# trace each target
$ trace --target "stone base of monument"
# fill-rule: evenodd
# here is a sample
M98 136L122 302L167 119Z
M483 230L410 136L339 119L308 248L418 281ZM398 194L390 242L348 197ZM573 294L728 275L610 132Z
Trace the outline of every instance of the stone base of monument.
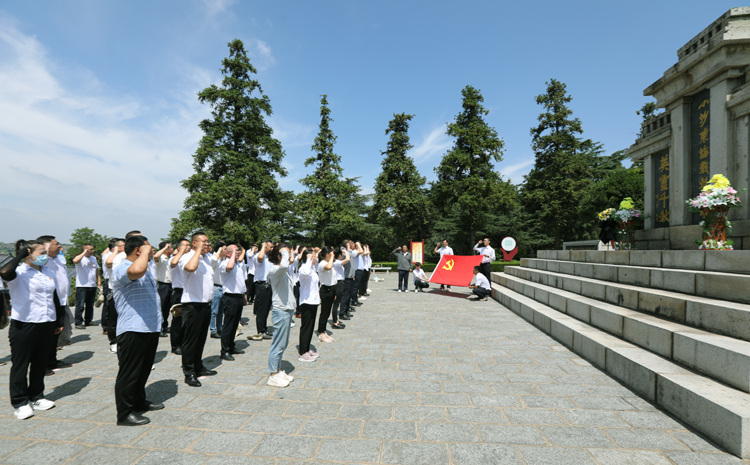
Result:
M697 225L689 225L685 226L676 226L665 228L642 230L635 231L634 235L635 245L638 250L695 250L699 247L694 241L702 238L702 227ZM750 220L738 220L732 222L732 233L729 237L734 241L734 250L750 250Z
M522 259L520 267L506 267L504 273L492 273L493 298L653 403L659 406L735 455L750 458L750 251L538 251L538 259Z

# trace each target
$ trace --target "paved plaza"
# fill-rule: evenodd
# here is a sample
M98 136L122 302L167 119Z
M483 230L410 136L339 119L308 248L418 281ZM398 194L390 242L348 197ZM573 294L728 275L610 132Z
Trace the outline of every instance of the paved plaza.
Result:
M424 294L396 293L396 275L377 275L386 281L370 283L372 294L343 331L334 331L334 344L314 343L321 360L313 363L297 362L298 326L293 329L283 368L296 378L287 389L266 386L269 341L254 342L244 339L255 325L252 320L237 345L248 352L230 363L219 360L219 340L209 339L206 346L207 367L218 369L218 375L202 380L203 388L192 388L183 383L179 357L169 353L168 339L162 339L147 390L150 400L164 402L166 409L148 413L152 423L143 427L116 427L113 388L118 364L98 326L74 333L73 344L65 347L58 357L75 365L47 378L47 397L57 402L57 407L24 421L15 420L8 396L9 363L0 369L0 464L39 465L56 463L83 464L281 464L304 463L474 464L721 464L746 463L720 450L497 303L466 301L467 289L448 294L433 290ZM0 361L10 361L7 332L0 333ZM246 306L245 317L252 317L252 310Z

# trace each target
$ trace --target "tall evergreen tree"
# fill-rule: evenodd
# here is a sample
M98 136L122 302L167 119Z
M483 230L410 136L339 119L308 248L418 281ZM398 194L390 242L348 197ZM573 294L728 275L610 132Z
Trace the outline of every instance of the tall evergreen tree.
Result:
M394 115L385 132L390 137L386 150L380 153L386 157L381 161L382 171L376 179L373 212L377 221L388 227L399 241L411 239L419 240L425 238L430 211L430 203L425 191L426 177L420 176L412 158L406 154L412 147L408 133L409 122L414 116L402 113Z
M222 73L224 77L220 86L212 85L198 93L199 102L211 106L211 117L202 121L199 125L204 134L193 157L195 173L180 183L189 193L184 204L185 208L172 223L171 238L183 237L198 228L223 238L243 241L260 240L267 237L277 237L283 232L278 216L279 199L285 198L275 176L285 177L287 173L281 164L284 154L281 143L273 137L273 130L264 120L273 113L269 97L263 93L259 82L250 76L257 72L250 62L242 42L236 39L229 43L229 56L222 60Z
M576 136L583 133L580 120L572 117L572 111L565 105L573 99L567 93L565 84L553 79L547 83L547 92L536 97L536 101L545 111L538 116L539 125L530 129L532 137L532 147L535 153L535 165L529 174L525 176L526 182L523 188L523 201L528 211L533 212L548 229L554 240L554 247L559 249L562 241L576 235L573 226L578 222L581 203L591 182L591 169L589 162L593 159L590 152L596 145L589 140L584 141Z
M334 152L334 146L337 138L330 127L331 118L326 95L322 95L321 99L319 132L311 148L315 155L308 158L305 162L305 166L315 165L315 171L300 181L308 190L300 196L300 204L302 208L302 216L313 240L325 246L326 238L337 231L355 228L362 220L352 206L352 200L359 190L353 179L343 178L343 170L340 165L341 157Z
M445 218L454 213L462 231L468 231L468 235L469 249L474 245L477 232L484 234L489 212L495 212L510 205L512 198L509 194L511 185L502 181L500 174L494 170L493 162L501 162L504 143L498 136L496 130L488 125L483 118L490 112L481 104L484 100L479 90L467 85L462 91L463 100L462 105L463 111L456 116L455 121L448 125L447 135L456 138L454 145L444 156L436 170L437 179L432 186L433 199L441 215ZM452 238L454 242L454 249L465 250L463 245L455 243L457 238Z

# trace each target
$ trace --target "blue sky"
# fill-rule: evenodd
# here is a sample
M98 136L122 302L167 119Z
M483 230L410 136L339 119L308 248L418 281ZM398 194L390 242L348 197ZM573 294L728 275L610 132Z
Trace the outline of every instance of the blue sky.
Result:
M598 2L398 1L257 2L222 0L169 1L4 2L0 7L0 194L1 242L52 234L65 241L76 227L91 227L101 234L119 236L135 228L154 238L165 236L186 195L178 183L192 173L192 154L201 135L197 125L209 112L197 102L196 92L221 78L219 69L229 41L237 37L245 43L265 93L270 97L275 112L269 120L285 149L289 176L279 181L285 189L301 190L299 180L309 172L304 163L317 130L320 94L327 93L346 177L359 177L364 193L371 193L387 140L385 129L394 112L415 114L410 130L418 170L431 181L442 154L452 145L444 127L460 110L462 88L469 84L481 90L490 113L486 119L505 141L504 159L496 169L517 184L533 165L529 132L541 110L534 100L551 77L565 82L574 100L569 105L583 124L584 136L603 143L608 154L631 145L640 127L636 112L647 100L641 92L677 61L676 50L735 4L724 0Z

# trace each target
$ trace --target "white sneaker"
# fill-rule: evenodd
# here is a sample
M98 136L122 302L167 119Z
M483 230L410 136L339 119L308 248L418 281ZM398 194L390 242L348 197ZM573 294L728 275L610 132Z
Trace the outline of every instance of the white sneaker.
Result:
M110 352L116 354L117 352L117 344L111 344L110 347Z
M359 300L363 300L361 301L367 300L367 298L363 296L358 297Z
M420 291L418 290L413 291L416 293L417 293Z
M366 291L368 294L372 292L370 289L366 289L368 290Z
M40 410L42 411L51 409L55 407L57 405L53 401L46 399L43 398L36 401L31 404L34 410Z
M287 374L284 370L280 370L280 372L278 373L282 374L285 379L290 382L294 380L294 377L291 375Z
M15 415L17 419L22 420L27 419L33 416L34 416L34 411L31 405L27 404L15 410Z
M296 326L295 322L293 321L291 321L290 327L292 328Z
M270 386L279 387L286 387L289 385L289 381L285 378L281 371L276 374L269 377L267 384Z
M403 292L400 288L398 291L399 293Z

